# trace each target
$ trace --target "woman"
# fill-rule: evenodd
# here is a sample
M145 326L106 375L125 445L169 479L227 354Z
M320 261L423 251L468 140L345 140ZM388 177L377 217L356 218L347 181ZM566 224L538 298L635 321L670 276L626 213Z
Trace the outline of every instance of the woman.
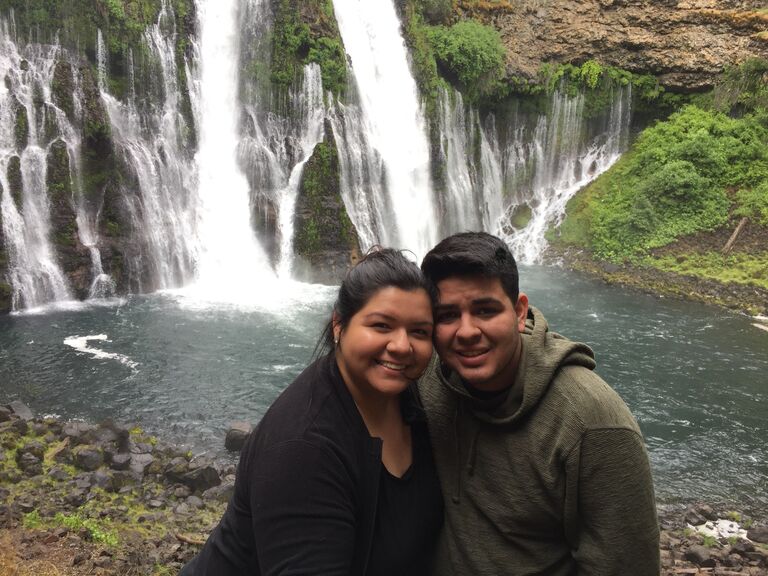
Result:
M427 574L442 520L442 499L431 455L426 426L412 383L425 370L432 352L432 293L417 267L396 250L385 249L367 254L347 275L340 288L331 319L321 341L327 353L311 364L277 399L252 434L242 453L233 497L224 516L199 555L181 571L183 576L322 574L361 576Z

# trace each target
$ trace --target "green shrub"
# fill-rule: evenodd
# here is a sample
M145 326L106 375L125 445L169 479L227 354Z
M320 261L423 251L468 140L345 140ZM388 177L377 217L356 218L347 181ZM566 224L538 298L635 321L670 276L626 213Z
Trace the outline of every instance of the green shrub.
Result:
M502 82L505 72L505 59L506 53L499 34L495 29L475 21L462 21L449 27L440 26L429 28L428 35L438 65L449 80L456 82L469 101L475 101L495 94L504 87Z
M560 236L563 241L589 246L598 257L613 260L634 259L684 236L726 225L731 215L750 216L762 224L768 222L768 124L762 115L750 115L737 119L693 106L687 106L664 122L660 122L644 131L629 152L611 169L594 182L568 206L568 218Z
M764 181L759 185L752 189L745 189L739 190L736 195L738 206L733 213L738 216L751 218L764 226L768 226L768 181Z

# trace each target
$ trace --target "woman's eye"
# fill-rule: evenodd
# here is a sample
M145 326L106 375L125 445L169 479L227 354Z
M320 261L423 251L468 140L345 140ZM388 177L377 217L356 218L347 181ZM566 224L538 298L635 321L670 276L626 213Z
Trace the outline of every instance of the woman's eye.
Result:
M431 338L431 332L430 330L422 329L416 329L411 332L411 333L415 336L419 338Z
M438 323L447 323L451 322L459 316L457 314L450 312L446 312L444 313L438 313L435 317L435 321Z
M377 330L384 331L389 330L389 325L385 323L381 322L376 323L372 324L372 327Z

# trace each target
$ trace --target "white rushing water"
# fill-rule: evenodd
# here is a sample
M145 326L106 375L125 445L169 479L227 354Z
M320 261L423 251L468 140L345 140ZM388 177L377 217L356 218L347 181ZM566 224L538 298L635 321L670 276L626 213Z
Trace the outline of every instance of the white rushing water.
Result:
M334 131L339 147L344 174L342 192L351 217L358 229L365 250L374 240L391 246L410 249L420 257L438 240L437 221L429 172L429 149L425 122L416 85L408 66L407 52L394 4L391 0L364 3L357 0L333 0L334 7L343 41L350 59L361 113L350 110L351 104L341 111L343 124L336 122Z
M12 292L12 309L40 306L52 301L71 299L71 291L65 276L60 268L54 248L50 242L51 228L51 216L46 184L47 154L50 138L48 133L50 116L55 114L51 98L50 89L56 58L59 52L59 46L28 44L21 53L11 34L12 23L3 19L0 23L0 88L0 184L2 188L0 207L3 234L9 259L8 271ZM21 176L21 190L14 190L9 178L8 167L15 163ZM27 133L26 139L17 138L17 113L25 113ZM13 198L12 191L17 193L17 199Z
M197 267L196 292L211 298L238 298L254 291L275 277L266 255L256 239L251 224L248 182L236 159L239 136L238 125L240 108L238 100L238 82L239 40L236 34L238 8L236 0L202 0L198 6L200 28L199 95L200 135L199 148L195 158L199 172L199 194L201 205L199 232L200 252Z
M567 202L579 190L612 165L626 148L629 139L631 88L619 88L604 119L590 120L584 116L584 95L571 97L559 91L552 94L548 113L537 115L517 113L504 118L507 125L500 126L492 114L481 123L478 113L464 104L458 92L441 91L439 103L441 139L440 153L445 172L445 188L442 199L443 216L441 233L445 235L464 230L484 230L505 237L517 259L523 263L537 263L546 248L545 232L551 227L558 225L564 216ZM524 227L515 227L515 214L520 211L529 212L530 217Z
M153 85L145 87L151 96L141 103L136 101L135 90L131 87L125 100L118 100L107 91L106 56L102 40L98 45L99 79L102 99L109 116L116 152L133 177L123 187L121 194L130 219L133 232L132 244L135 251L127 262L134 289L140 291L177 287L191 281L194 276L194 262L199 250L197 227L198 206L194 192L197 175L196 166L184 149L183 136L189 128L180 111L181 99L175 55L175 19L169 3L164 0L157 22L145 31L144 42L150 56L150 62L155 62ZM130 68L129 79L135 74Z

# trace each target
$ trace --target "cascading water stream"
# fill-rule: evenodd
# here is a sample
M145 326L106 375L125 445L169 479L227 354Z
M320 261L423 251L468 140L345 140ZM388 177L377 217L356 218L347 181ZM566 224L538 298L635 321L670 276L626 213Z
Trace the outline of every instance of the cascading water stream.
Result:
M280 257L277 272L281 279L290 278L293 265L294 218L297 195L304 166L311 156L315 146L322 140L325 111L323 100L321 70L317 63L305 66L302 89L299 94L291 93L291 97L299 124L299 136L296 142L296 147L301 155L300 160L293 166L286 186L279 194L280 201L279 206Z
M5 80L0 86L0 183L2 187L1 210L3 234L8 252L9 277L12 288L12 309L37 307L55 301L71 299L71 292L66 278L61 269L51 242L50 206L46 189L48 115L53 113L50 95L50 89L55 61L59 51L58 45L46 46L31 44L26 46L22 55L10 34L11 24L4 19L0 23L0 76ZM16 166L17 182L9 182L9 166L13 162Z
M198 6L200 25L200 77L199 82L200 144L195 159L198 167L199 185L198 192L201 204L199 227L200 252L197 264L197 281L193 290L202 297L212 299L253 300L255 291L274 281L275 277L264 251L257 241L251 226L248 181L237 162L239 105L238 98L238 64L239 42L234 32L237 28L237 2L233 0L202 0Z
M144 88L156 92L157 96L140 110L135 99L135 90L131 88L124 103L107 92L107 62L103 40L99 34L97 55L101 96L110 119L117 153L131 174L133 182L124 186L122 193L135 233L134 243L139 251L129 264L137 291L177 287L192 280L194 276L194 262L198 253L197 215L198 207L193 191L196 185L196 166L183 148L183 135L189 128L180 111L180 94L175 53L175 17L167 0L163 0L157 22L145 31L144 42L157 68L154 82L158 85ZM134 77L133 67L128 70L129 79Z
M531 209L531 218L525 228L514 232L507 237L510 247L521 262L532 263L539 260L547 245L545 233L552 225L558 225L564 216L567 202L583 187L610 167L620 156L628 144L630 122L631 86L619 88L614 97L607 125L602 131L586 142L582 136L585 130L584 105L583 96L569 97L557 91L553 97L553 110L549 117L541 119L532 142L515 141L507 148L507 165L519 167L533 161L535 174L531 193L524 199Z
M429 166L429 150L424 116L421 109L417 87L408 67L407 53L393 1L364 2L357 0L333 0L334 7L345 48L350 57L361 113L356 115L350 104L338 111L343 121L334 123L334 131L340 151L342 170L342 191L350 216L358 229L365 250L370 244L369 234L376 236L375 241L412 250L420 257L437 241L437 216L433 203ZM363 202L357 199L359 195L368 196Z

